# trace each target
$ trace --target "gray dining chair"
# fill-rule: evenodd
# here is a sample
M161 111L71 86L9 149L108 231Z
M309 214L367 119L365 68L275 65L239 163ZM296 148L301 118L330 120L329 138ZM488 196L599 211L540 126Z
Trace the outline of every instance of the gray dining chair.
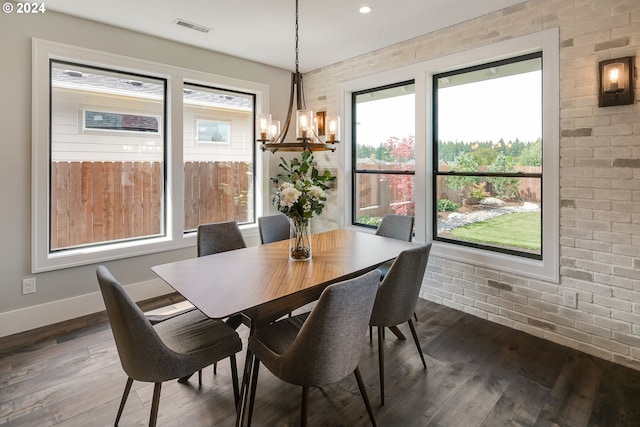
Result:
M204 224L200 224L197 229L197 254L199 257L237 249L245 248L246 244L241 231L239 227L235 221L220 222Z
M197 256L203 256L246 247L245 241L239 228L236 222L232 221L227 222L211 223L199 225L197 229ZM165 314L147 314L147 318L152 324L156 324L196 309L195 307L191 306L178 311ZM214 364L214 374L217 368Z
M277 241L286 240L290 238L290 221L286 215L280 213L278 214L263 216L258 218L258 225L261 242L263 244L269 243Z
M200 257L243 248L247 247L241 231L238 225L235 221L228 221L223 222L200 224L197 229L197 256ZM227 323L235 329L241 324L240 316L235 316L227 319ZM217 363L214 363L214 374L217 374Z
M410 242L412 241L414 224L414 217L410 216L393 214L385 214L382 219L380 224L375 233L377 235ZM378 267L382 274L381 280L386 275L393 262L392 260Z
M384 328L394 328L406 322L409 326L425 370L426 364L412 318L415 309L426 268L431 247L431 243L403 251L394 261L389 271L378 288L376 298L369 325L373 327L377 327L380 388L381 405L384 405Z
M106 267L98 266L97 277L122 367L128 377L114 425L118 424L134 380L154 383L154 387L149 426L156 426L162 382L189 376L194 372L225 358L230 358L234 396L237 405L239 397L237 366L235 354L242 349L242 343L237 333L222 321L208 318L199 311L194 311L168 319L155 325L151 324L140 309L127 294L123 288Z
M304 314L281 320L258 330L248 339L248 346L255 356L251 384L248 421L250 426L257 386L259 366L261 362L277 377L286 382L302 387L301 426L307 425L309 387L318 387L336 383L353 372L372 424L377 425L358 366L365 337L379 281L379 272L375 270L362 276L328 286L322 293L314 309L308 314Z
M412 241L414 224L414 217L410 216L393 214L385 214L382 219L380 224L374 234L381 236L410 242ZM377 267L381 274L380 280L383 280L395 260L391 260ZM373 337L372 328L370 328L370 338L372 341ZM414 317L417 322L417 316L414 312Z

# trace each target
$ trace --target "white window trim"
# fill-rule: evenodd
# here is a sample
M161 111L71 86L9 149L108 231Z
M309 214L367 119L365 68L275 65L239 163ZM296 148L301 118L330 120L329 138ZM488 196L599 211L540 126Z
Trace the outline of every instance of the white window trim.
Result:
M338 87L340 114L345 117L343 131L344 149L340 150L340 172L345 182L341 190L340 199L344 205L339 219L341 226L349 226L348 217L352 200L351 193L351 93L358 91L411 79L415 79L416 89L416 196L415 241L432 242L433 202L431 195L433 173L432 154L432 77L436 74L542 50L543 68L543 172L542 187L543 201L542 222L543 260L537 260L443 242L433 241L432 255L444 258L556 283L559 282L559 34L558 27L500 42L378 74L343 83ZM366 231L364 227L357 227L361 231Z
M268 110L269 90L268 85L127 57L33 38L32 43L32 248L31 273L47 271L188 247L195 245L195 233L184 234L182 221L183 215L182 193L183 189L183 116L182 93L184 82L215 86L223 89L238 90L256 95L256 113ZM49 166L50 162L49 139L49 59L75 62L163 78L168 80L167 95L167 185L165 197L166 207L166 236L73 249L51 254L49 250ZM268 176L266 159L256 148L255 159L256 175L255 179L256 215L260 215L263 209L264 194L268 187L260 177ZM256 233L255 224L241 228L248 235Z

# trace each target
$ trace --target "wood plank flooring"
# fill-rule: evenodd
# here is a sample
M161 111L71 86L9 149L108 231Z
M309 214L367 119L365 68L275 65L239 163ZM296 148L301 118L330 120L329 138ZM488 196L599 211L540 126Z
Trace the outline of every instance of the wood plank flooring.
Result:
M640 426L640 373L511 329L420 299L417 309L417 329L428 366L427 372L423 368L406 326L400 327L410 340L399 342L392 333L385 334L386 392L384 407L379 402L376 339L365 344L360 366L379 426L443 426L447 427L540 426ZM7 350L0 349L0 426L54 426L77 427L113 425L126 377L122 370L108 324L103 322L74 331L65 331L54 337ZM205 369L202 388L198 388L195 376L186 386L171 380L163 385L158 424L164 427L232 426L235 418L229 364L225 361L218 365L218 374L214 376L211 368ZM310 391L310 426L370 426L354 377L349 376L338 384ZM283 383L261 367L253 426L291 426L299 424L300 388ZM153 388L151 384L135 382L119 426L147 425ZM247 330L242 326L239 331L246 338ZM244 364L244 351L239 358L240 366Z

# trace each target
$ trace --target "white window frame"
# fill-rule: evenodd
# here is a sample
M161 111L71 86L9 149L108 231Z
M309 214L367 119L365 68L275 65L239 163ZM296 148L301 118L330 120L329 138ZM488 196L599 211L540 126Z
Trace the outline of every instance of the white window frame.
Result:
M268 110L268 85L157 63L33 38L32 45L32 252L31 272L35 273L154 253L193 246L195 242L195 233L183 233L183 109L182 94L184 82L214 86L224 89L236 90L256 95L256 113ZM167 102L166 192L165 196L166 210L166 235L164 236L71 249L53 253L49 253L49 167L50 163L49 134L49 87L50 83L49 64L50 59L73 62L168 79ZM264 163L265 158L255 148L255 190L256 216L261 214L266 186L261 185L261 177L267 174ZM243 231L248 230L255 231L255 223L244 227Z
M338 88L340 113L344 118L344 149L339 151L341 174L346 181L341 190L340 199L346 208L341 210L340 225L349 227L349 221L344 212L351 212L351 119L351 93L410 79L415 79L416 101L416 183L415 196L416 200L415 241L433 242L431 255L555 283L559 282L559 104L559 30L554 28L542 31L401 68L343 83ZM443 242L433 241L432 231L434 198L431 193L433 176L432 147L432 77L436 74L521 55L542 50L543 72L543 135L542 222L543 260L538 260ZM367 231L362 227L357 228L361 231Z

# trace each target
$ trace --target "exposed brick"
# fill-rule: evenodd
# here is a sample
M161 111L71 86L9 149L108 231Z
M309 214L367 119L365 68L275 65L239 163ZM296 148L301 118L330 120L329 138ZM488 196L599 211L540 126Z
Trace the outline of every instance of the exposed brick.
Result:
M594 316L594 323L595 325L610 329L614 332L619 332L629 334L632 330L631 326L627 323L607 318L597 317L599 316Z
M560 47L562 48L573 47L574 43L573 38L572 38L565 40L560 43Z
M565 129L561 130L561 137L582 137L591 136L593 130L590 128L580 128L576 129Z
M500 282L493 280L487 280L487 285L493 288L499 289L501 290L510 291L512 290L512 286L506 283Z
M554 324L546 322L531 318L527 318L527 324L540 328L545 329L552 331L553 331L557 328Z
M640 158L631 159L627 158L617 158L613 160L613 167L624 168L640 168Z
M586 271L573 269L571 268L565 268L563 269L562 270L562 274L566 276L575 278L576 279L588 281L592 281L593 277L592 273Z
M600 43L597 43L594 47L594 52L616 48L627 46L629 45L629 37L624 37Z
M304 75L310 109L339 111L336 86L358 78L471 50L497 41L534 33L551 25L560 29L560 122L559 157L560 177L557 187L560 199L560 284L551 283L516 274L432 255L422 294L426 298L605 359L640 369L640 350L631 344L640 333L640 282L637 275L640 270L640 170L640 112L638 104L613 108L598 108L596 95L597 63L602 60L632 54L640 49L640 3L636 1L548 0L530 0L524 3L324 68ZM578 294L578 310L562 306L562 289L574 289Z
M630 349L628 344L620 343L616 341L605 339L597 336L593 336L591 340L592 344L622 355L629 355Z

